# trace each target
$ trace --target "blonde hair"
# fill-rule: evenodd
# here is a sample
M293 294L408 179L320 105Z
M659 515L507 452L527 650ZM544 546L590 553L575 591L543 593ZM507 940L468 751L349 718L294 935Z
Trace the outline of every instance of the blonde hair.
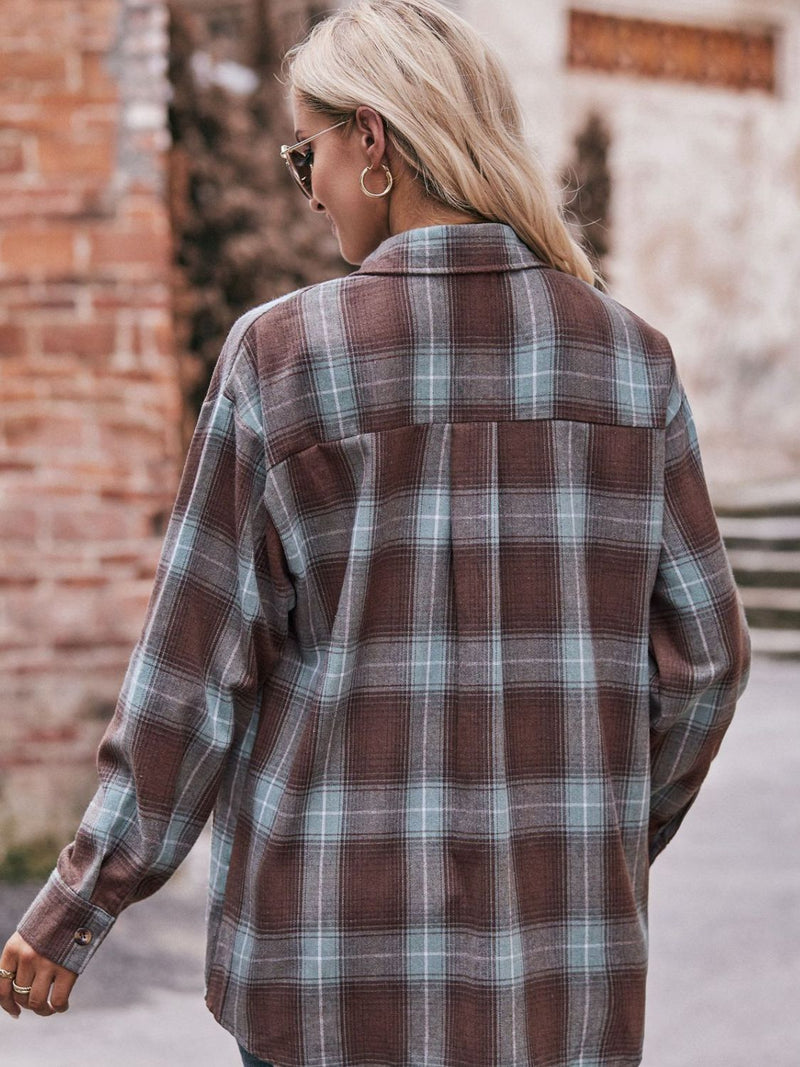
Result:
M557 193L525 135L520 107L503 62L472 26L437 0L358 0L318 22L304 39L286 52L282 60L283 82L308 110L329 116L332 121L350 120L343 132L354 128L356 107L367 104L385 119L387 137L432 198L484 220L507 223L532 250L549 265L592 284L602 283L588 257L569 231Z

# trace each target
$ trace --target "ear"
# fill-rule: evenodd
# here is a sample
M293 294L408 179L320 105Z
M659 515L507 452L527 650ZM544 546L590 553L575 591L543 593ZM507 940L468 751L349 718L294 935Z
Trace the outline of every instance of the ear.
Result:
M356 109L356 126L359 136L359 143L370 165L377 166L384 157L387 147L387 143L383 118L373 108L363 105Z

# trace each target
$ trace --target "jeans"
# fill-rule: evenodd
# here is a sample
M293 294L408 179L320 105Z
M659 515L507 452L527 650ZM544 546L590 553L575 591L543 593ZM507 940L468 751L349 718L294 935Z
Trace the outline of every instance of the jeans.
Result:
M269 1062L257 1058L245 1050L243 1046L239 1045L239 1049L241 1054L244 1067L273 1067Z

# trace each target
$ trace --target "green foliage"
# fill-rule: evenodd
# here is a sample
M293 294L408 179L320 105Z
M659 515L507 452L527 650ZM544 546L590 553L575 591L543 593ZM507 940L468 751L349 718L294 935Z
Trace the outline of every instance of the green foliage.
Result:
M290 177L279 154L280 144L293 139L290 106L277 79L281 52L267 0L194 6L191 0L171 0L169 77L172 88L169 118L171 136L170 203L178 283L175 302L179 347L196 360L196 379L187 400L195 415L199 410L224 339L236 318L251 308L294 289L346 273L349 268L342 258L323 218L313 213ZM252 93L236 93L199 76L193 57L201 54L212 63L224 29L226 51L256 74L259 83Z
M567 193L566 216L580 231L584 239L584 245L596 269L602 273L605 259L609 252L611 178L608 162L610 135L608 128L598 113L591 113L574 141L575 152L574 160L561 177Z
M47 878L55 866L57 858L63 845L51 836L41 836L26 843L11 846L0 861L0 882L10 884L19 884L25 882L39 882Z

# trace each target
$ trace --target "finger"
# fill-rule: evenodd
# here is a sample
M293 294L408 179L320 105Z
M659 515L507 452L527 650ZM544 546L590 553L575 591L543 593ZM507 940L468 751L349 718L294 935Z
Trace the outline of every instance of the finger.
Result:
M54 976L54 969L41 967L37 969L32 988L28 998L28 1007L36 1014L42 1016L49 1016L56 1013L49 1003L50 990Z
M0 955L0 967L8 971L15 971L18 959L18 946L14 943L17 939L16 934L13 934L6 943Z
M12 986L12 980L16 980L16 959L6 950L0 958L0 968L11 973L14 977L0 977L0 1007L15 1019L21 1014L19 1007L15 1002Z
M15 1019L19 1016L20 1011L14 1000L12 986L12 980L16 979L17 959L17 952L13 946L13 934L11 939L6 943L0 956L0 968L13 977L0 977L0 1007Z
M77 979L78 975L61 967L56 973L50 996L50 1003L53 1009L57 1012L64 1012L68 1010L69 1006L69 997L72 989Z
M13 999L16 1005L21 1008L28 1008L29 994L27 991L29 987L32 987L35 973L33 964L24 959L20 959L18 963L16 976L12 984ZM21 993L20 990L27 990Z
M21 1013L19 1006L16 1003L12 992L5 993L4 991L0 993L0 1007L13 1018L18 1018ZM10 980L8 983L10 989Z

